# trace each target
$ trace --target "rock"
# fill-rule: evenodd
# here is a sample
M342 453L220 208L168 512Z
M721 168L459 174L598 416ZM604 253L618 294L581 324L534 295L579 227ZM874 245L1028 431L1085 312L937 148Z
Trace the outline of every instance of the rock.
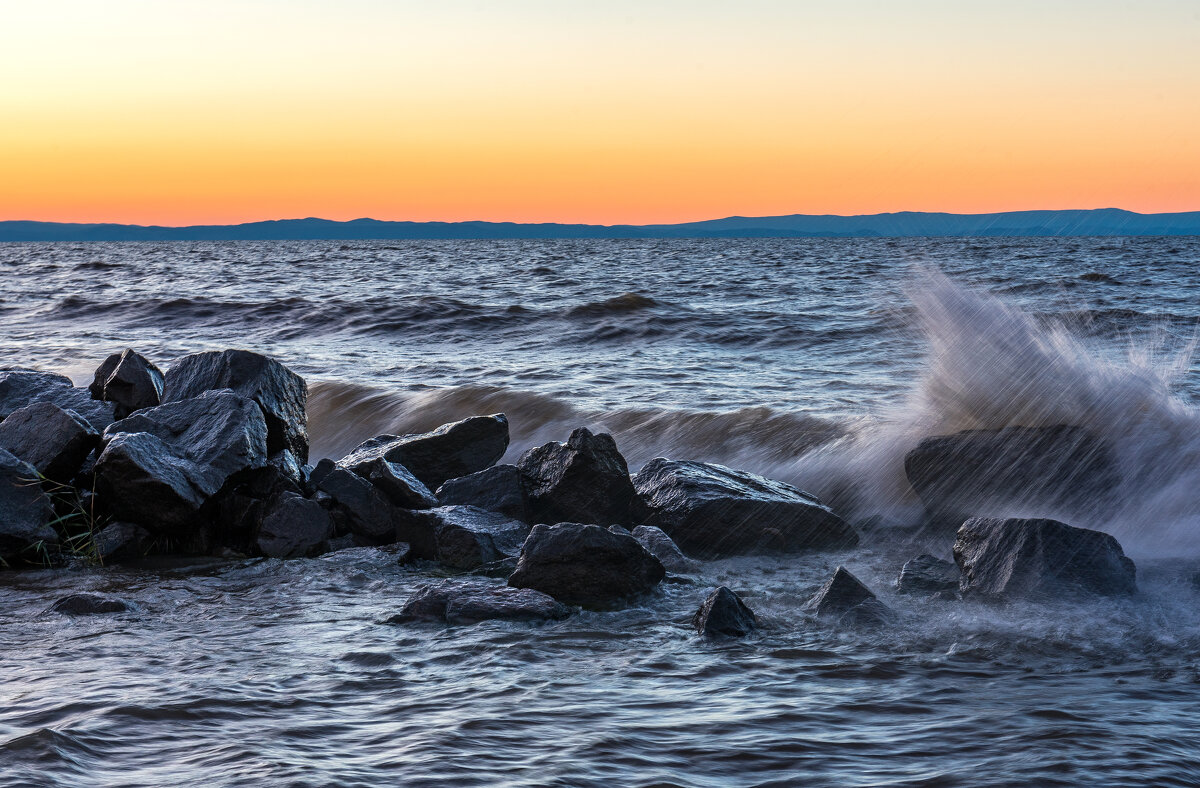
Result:
M177 536L194 524L202 506L236 474L267 465L267 428L261 411L253 401L227 391L213 391L194 399L175 401L137 413L110 426L103 435L103 450L95 465L96 485L107 509L118 518L144 526L152 532Z
M317 503L294 493L283 493L273 502L263 520L255 541L259 552L264 556L278 558L295 558L315 555L325 550L327 541L334 536L334 524L329 514Z
M959 571L957 565L951 562L942 560L928 554L923 554L904 563L895 585L898 593L930 595L946 590L953 591L957 589L959 584Z
M0 424L0 446L31 465L44 476L58 482L67 482L80 470L88 456L99 443L99 433L78 413L64 410L51 402L40 401L15 410Z
M476 623L486 620L543 621L563 619L570 615L569 609L551 597L535 590L514 588L489 584L445 581L437 584L422 586L408 600L399 614L388 619L386 623L406 623L416 621L435 621L459 625Z
M58 536L50 524L54 516L51 501L37 482L35 469L6 450L0 448L0 566L27 562L38 563L37 545L54 546L58 545Z
M283 477L290 481L299 492L307 488L308 475L307 466L302 465L295 457L290 450L284 450L271 455L268 459L268 465L273 468Z
M158 406L161 402L165 378L158 367L130 348L121 353L110 355L96 371L93 382L88 388L93 399L114 402L116 419L121 419L138 410Z
M102 562L111 563L142 556L151 539L149 531L133 523L117 521L109 524L95 534L94 541L96 551Z
M397 528L397 538L413 545L428 546L432 533L433 553L424 556L414 546L414 557L433 559L453 568L473 569L518 555L530 529L529 525L496 512L491 512L471 506L447 506L424 511L414 511L401 518L403 524Z
M661 529L655 526L639 525L632 530L632 536L649 552L659 560L667 571L678 573L684 573L692 570L693 566L691 561L685 557L673 540Z
M1069 426L1048 427L1013 427L997 430L974 430L927 438L905 456L905 471L910 484L921 500L935 526L956 528L968 517L984 514L1000 515L1009 510L1029 510L1033 507L1074 510L1093 507L1107 498L1121 479L1107 445L1088 430Z
M397 510L375 486L360 476L344 468L337 467L328 472L318 483L319 489L333 497L335 514L343 516L348 530L371 544L382 544L397 541Z
M713 590L693 617L693 626L700 634L711 637L741 637L750 633L755 629L757 622L756 616L743 602L738 595L728 588L722 586Z
M50 402L65 410L73 411L84 417L96 431L103 431L114 419L114 409L112 404L93 400L86 389L74 388L70 379L62 375L18 368L0 369L0 419L6 419L13 411L37 402Z
M127 612L132 609L128 604L118 599L94 594L83 593L79 594L73 594L56 601L51 608L52 612L70 616L104 614Z
M875 599L875 595L860 581L843 567L839 566L828 582L805 604L804 609L819 616L840 615L865 601Z
M544 592L565 603L591 607L607 607L625 598L651 591L666 576L662 564L641 546L633 537L614 533L594 524L561 523L554 525L535 525L521 549L517 567L508 580L508 585L517 588L531 588Z
M400 436L383 435L367 440L339 463L346 467L356 467L360 457L368 461L382 454L388 461L401 464L432 491L450 479L466 476L491 467L502 457L509 444L509 430L507 418L502 414L495 415L474 417L444 425L429 433Z
M859 538L855 530L813 496L785 483L719 465L688 461L674 461L659 458L651 461L634 477L633 482L649 512L645 521L665 531L687 555L713 557L769 551L793 552L817 548L841 548L856 545Z
M870 598L850 608L840 615L837 621L837 627L841 629L859 629L878 628L894 623L895 615L893 611L877 599Z
M321 481L338 466L333 460L326 458L322 458L313 469L309 475L306 487L306 491L311 495L317 492Z
M438 498L402 464L388 460L386 456L390 445L385 442L375 443L368 441L338 463L340 467L347 469L368 480L386 496L396 506L409 509L428 509L438 506Z
M971 518L960 527L953 549L955 560L961 571L960 590L964 596L1011 597L1079 592L1103 595L1128 595L1137 592L1135 564L1125 556L1118 541L1106 533L1074 527L1049 519Z
M615 524L632 524L635 518L636 493L625 461L611 436L603 433L594 435L584 427L572 432L566 443L553 442L526 451L519 459L517 465L523 476L530 521L542 523L576 522L604 525Z
M307 431L307 387L305 381L282 364L264 355L243 350L206 351L186 356L172 364L166 375L162 400L166 402L195 398L205 391L227 389L256 402L263 412L268 430L268 452L272 454L287 449L302 463L307 462L309 445Z
M470 505L490 511L498 512L529 523L529 515L527 507L522 474L515 465L497 465L472 474L448 480L437 489L436 496L441 505Z

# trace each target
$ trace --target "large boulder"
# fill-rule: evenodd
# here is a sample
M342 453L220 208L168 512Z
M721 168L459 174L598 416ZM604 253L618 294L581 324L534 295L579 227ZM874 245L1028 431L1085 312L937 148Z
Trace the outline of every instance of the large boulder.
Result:
M261 354L243 350L206 351L186 356L173 363L165 377L162 400L168 402L194 398L206 391L228 389L257 403L264 415L268 429L268 449L271 454L287 449L302 463L307 462L309 444L307 430L307 387L304 379L279 362Z
M88 456L99 443L99 434L86 419L74 412L65 410L50 402L40 401L15 410L0 424L0 446L31 465L44 476L58 482L68 482L79 470Z
M993 597L1016 597L1077 592L1104 595L1128 595L1136 592L1136 570L1133 561L1126 557L1116 539L1106 533L1075 527L1049 519L971 518L960 527L953 549L955 560L961 571L960 591L966 596Z
M502 457L509 444L509 425L504 413L474 417L440 426L432 432L400 436L381 435L366 441L340 462L343 466L353 468L363 461L370 461L381 455L391 462L403 465L430 490L436 489L449 479L465 476L491 467Z
M495 466L461 477L448 480L437 489L436 496L442 505L470 505L490 511L498 512L522 521L530 521L521 470L514 465L505 464Z
M158 406L161 402L164 383L164 376L157 366L130 348L120 353L110 355L96 371L93 381L88 388L93 398L114 403L116 419L121 419L138 410Z
M665 571L661 563L642 547L631 535L615 533L594 524L560 523L555 525L535 525L522 547L516 569L508 580L508 585L518 588L531 588L544 592L565 603L590 607L608 607L626 598L651 591L664 577Z
M933 526L956 529L967 517L1029 511L1034 508L1073 511L1102 505L1121 480L1108 445L1088 430L1070 426L1012 427L996 430L974 430L926 438L905 456L905 469L908 481L924 505Z
M340 467L335 467L323 475L317 485L319 491L332 497L334 515L344 523L343 531L347 530L361 539L363 543L377 545L406 540L397 539L398 516L404 511L394 506L378 488L357 474Z
M306 557L318 554L326 548L328 540L334 536L334 523L329 513L318 503L294 493L286 492L273 501L259 528L255 541L258 551L265 556L277 558L289 558Z
M51 502L38 483L35 469L6 450L0 448L0 566L38 561L37 548L38 544L50 547L58 544L58 536L50 524L54 516Z
M388 619L386 623L406 623L420 621L442 622L456 625L471 624L486 620L543 621L563 619L570 615L570 609L550 596L532 589L521 589L478 582L445 581L419 587L405 604L400 613Z
M397 540L407 542L411 545L414 557L436 560L450 567L462 569L473 569L517 556L530 531L529 525L496 512L492 512L470 506L448 506L427 510L398 513Z
M120 519L141 525L153 532L180 536L194 524L202 508L235 474L267 466L267 428L261 409L251 400L228 391L212 391L193 399L172 402L139 412L110 426L102 437L104 447L95 465L96 486L108 511Z
M6 419L13 411L37 402L50 402L65 410L71 410L81 415L98 431L104 430L114 419L114 409L113 404L94 400L86 389L74 388L69 378L58 374L18 368L0 369L0 419Z
M686 558L680 549L670 537L661 529L655 526L640 525L632 529L632 535L644 548L658 559L669 572L682 573L690 571L694 568L692 562Z
M839 548L853 546L859 541L854 529L813 496L785 483L719 465L690 461L651 460L632 480L648 511L646 521L667 533L687 555L713 557L770 551L793 552L818 548Z
M693 626L700 634L710 637L741 637L751 633L757 625L757 619L755 615L739 596L727 587L721 586L712 591L694 615L692 622Z
M930 595L945 591L952 591L958 589L960 572L957 565L928 554L923 554L906 562L903 566L896 582L897 593Z
M585 428L578 428L572 432L566 443L553 442L526 451L519 459L517 464L523 476L530 521L542 523L576 522L604 525L617 524L632 524L637 518L637 498L626 461L617 449L614 439L606 433L594 434Z
M384 442L374 443L374 439L362 445L338 463L340 467L350 470L373 484L396 506L412 509L428 509L438 505L438 500L428 488L403 465L387 458L388 444Z

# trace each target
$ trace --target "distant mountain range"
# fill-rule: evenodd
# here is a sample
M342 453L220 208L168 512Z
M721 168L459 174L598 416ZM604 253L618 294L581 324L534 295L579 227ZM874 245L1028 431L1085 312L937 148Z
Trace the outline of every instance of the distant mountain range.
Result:
M230 225L204 225L175 227L110 224L83 224L28 221L0 221L0 242L89 241L348 240L397 239L543 239L566 238L909 237L1200 235L1200 212L1143 214L1117 209L1052 210L975 214L905 212L855 216L797 215L766 217L738 217L674 224L649 225L529 224L501 222L416 222L363 219L342 222L313 218L267 221Z

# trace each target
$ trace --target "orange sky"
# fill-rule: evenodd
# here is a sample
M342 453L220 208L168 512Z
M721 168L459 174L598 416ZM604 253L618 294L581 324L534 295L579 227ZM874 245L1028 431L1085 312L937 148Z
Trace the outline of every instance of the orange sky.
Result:
M1200 3L1157 0L1142 2L795 2L747 0L735 4L654 0L593 4L540 1L415 3L378 0L194 2L45 0L6 16L0 40L0 134L0 219L188 224L293 217L651 223L740 215L941 210L957 212L1111 206L1146 212L1200 210Z

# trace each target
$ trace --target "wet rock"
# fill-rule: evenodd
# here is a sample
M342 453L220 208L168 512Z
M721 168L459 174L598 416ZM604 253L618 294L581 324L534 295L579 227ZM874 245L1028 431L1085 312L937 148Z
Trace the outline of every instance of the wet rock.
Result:
M964 596L1011 597L1079 592L1103 595L1128 595L1136 592L1136 570L1133 562L1125 556L1118 540L1102 532L1074 527L1051 519L971 518L960 527L953 549L955 560L961 571L960 590Z
M268 459L268 465L276 470L282 477L288 479L298 492L307 488L307 468L299 462L290 450L284 450L271 455Z
M202 507L233 475L267 465L267 428L261 411L253 401L227 391L214 391L193 399L176 401L141 411L110 426L102 437L104 448L95 466L96 484L108 510L119 518L141 525L155 533L167 532L177 537L194 524Z
M838 617L837 624L838 629L867 629L884 627L895 622L895 613L876 598L871 598L857 604L847 610Z
M955 591L959 584L959 570L956 564L940 559L928 554L923 554L904 563L895 585L899 593L929 595L946 590Z
M87 457L98 444L100 436L87 420L72 411L67 411L52 403L43 401L33 403L12 412L0 425L0 446L31 465L40 473L50 479L60 482L67 482L79 471Z
M770 551L793 552L810 549L848 547L857 543L858 536L854 529L813 496L785 483L719 465L689 461L674 461L659 458L651 461L634 477L633 482L648 511L646 522L659 527L672 538L687 555L713 557Z
M832 577L824 585L805 605L804 609L819 616L840 615L868 600L876 599L875 595L860 581L843 567L839 566Z
M636 513L636 493L625 461L611 436L603 433L594 435L584 427L572 432L566 443L553 442L528 450L519 459L517 465L523 476L530 521L548 523L572 522L601 524L632 524Z
M453 568L474 569L518 555L530 529L529 525L496 512L491 512L471 506L448 506L422 511L412 511L400 515L395 538L413 545L414 557L433 559Z
M508 585L518 588L531 588L544 592L565 603L591 607L607 607L626 598L651 591L663 578L666 573L661 563L642 547L634 537L615 533L596 525L572 523L561 523L554 525L535 525L522 547L516 569L508 580Z
M264 355L243 350L206 351L184 357L173 363L166 375L162 399L166 402L195 398L205 391L227 389L256 402L263 412L268 430L268 451L272 454L287 449L302 463L307 461L309 446L306 415L307 389L305 381L282 364Z
M311 556L321 553L327 546L327 541L334 536L334 524L329 514L317 503L294 493L283 493L272 504L264 517L256 538L256 547L263 556L278 558L294 558Z
M400 436L383 435L370 439L357 448L339 463L346 467L355 467L361 458L369 460L381 455L391 462L403 465L430 490L436 489L448 480L469 475L491 467L502 457L509 444L509 428L507 418L502 414L474 417L444 425L429 433Z
M308 477L306 488L309 495L315 494L319 489L320 482L331 472L338 467L336 462L327 458L322 458L313 468Z
M141 557L145 552L151 541L151 536L147 530L133 523L117 521L109 524L95 534L94 543L97 554L104 563L111 563Z
M132 608L122 600L95 594L81 593L67 596L55 602L51 608L52 612L72 616L106 614L128 612Z
M84 417L96 431L103 431L114 419L114 409L112 404L93 400L86 389L74 388L70 379L62 375L18 368L0 369L0 419L6 419L13 411L37 402L50 402L65 410L73 411Z
M442 505L469 505L496 512L527 522L529 518L522 475L516 465L498 465L469 475L448 480L437 489L436 496Z
M655 526L639 525L632 530L631 535L649 552L659 560L667 571L678 573L683 573L693 570L693 563L686 558L672 539L661 529Z
M0 566L6 565L13 566L28 562L38 563L38 545L55 546L59 537L49 524L54 517L51 502L36 480L36 470L6 450L0 448Z
M1007 509L1028 509L1032 506L1071 509L1094 507L1108 497L1121 478L1106 443L1085 429L1068 426L1045 427L1013 427L997 430L974 430L923 439L905 458L905 471L910 484L924 504L934 525L956 529L968 517L983 513L1002 513Z
M397 510L375 486L360 476L344 468L337 467L325 474L318 484L319 489L332 497L334 513L343 517L348 530L371 544L382 544L397 541Z
M570 615L571 610L548 595L532 589L521 589L489 584L445 581L437 584L423 586L417 589L398 614L388 619L386 623L406 623L418 621L433 621L459 625L474 624L485 620L544 621L564 619Z
M114 403L115 417L121 419L138 410L158 406L161 402L164 383L164 376L157 366L130 348L121 353L110 355L96 371L93 382L88 388L93 398Z
M372 439L341 460L338 465L357 474L370 482L396 506L411 509L427 509L438 506L438 500L427 487L402 464L386 459L390 444L384 442L374 443Z
M744 603L739 596L727 587L722 586L713 590L693 617L693 627L701 634L711 637L742 637L752 632L757 624L756 616Z

